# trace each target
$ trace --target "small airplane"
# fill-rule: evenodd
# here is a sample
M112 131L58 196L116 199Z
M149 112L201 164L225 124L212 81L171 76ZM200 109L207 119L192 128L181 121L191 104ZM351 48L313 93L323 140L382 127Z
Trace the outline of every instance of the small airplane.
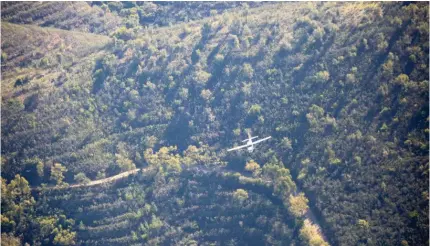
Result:
M263 141L267 140L271 138L271 136L261 139L258 140L254 142L251 140L259 137L258 136L252 137L251 136L251 135L248 131L248 139L243 140L242 142L248 142L244 145L238 146L227 150L229 153L229 151L238 150L243 148L247 148L248 152L252 153L254 149L254 145Z

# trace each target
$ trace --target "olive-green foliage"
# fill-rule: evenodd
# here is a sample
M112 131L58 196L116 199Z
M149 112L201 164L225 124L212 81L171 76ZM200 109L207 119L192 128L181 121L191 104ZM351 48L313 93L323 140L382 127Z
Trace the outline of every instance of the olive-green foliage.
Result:
M67 170L68 169L59 163L55 163L51 168L51 171L50 180L54 182L58 185L59 185L63 184L64 174Z
M311 223L307 218L304 222L303 226L300 230L300 237L303 241L305 245L316 246L327 246L329 245L322 237L319 231L318 227L317 227Z
M261 170L260 165L253 160L250 160L250 161L246 163L245 168L245 170L253 173L253 176L258 176L261 172Z
M246 79L252 79L254 75L254 71L251 65L252 64L246 63L243 66L242 71L243 75L245 78Z
M182 194L174 196L183 183L195 187L187 181L168 178L171 174L185 175L191 169L206 178L204 167L228 160L233 168L244 155L227 153L223 150L235 144L246 128L253 129L257 135L272 135L272 141L261 144L251 156L261 167L261 174L241 178L243 187L249 194L244 209L254 200L249 188L261 183L270 186L280 204L288 208L289 197L300 189L312 201L308 204L322 216L321 227L333 245L375 244L398 245L406 242L410 245L421 245L427 243L428 227L428 170L428 5L419 3L283 3L243 5L239 3L187 3L182 6L174 3L51 3L2 3L2 51L7 54L2 71L2 164L2 177L12 181L16 174L27 177L40 172L40 179L28 179L31 185L49 182L51 176L55 183L68 182L80 172L92 179L111 176L130 169L149 166L156 174L145 193L157 202L173 198L169 206L186 206L189 210L164 210L188 226L186 232L168 230L169 235L188 235L164 237L163 227L153 234L136 231L113 238L107 236L117 229L107 230L82 218L88 231L85 244L178 244L202 240L193 222L185 219L194 211ZM220 244L234 243L245 244L241 237L263 244L281 244L293 227L285 227L278 215L260 219L255 224L266 224L263 228L250 227L238 217L231 218L202 216L198 220L199 228L210 228L212 219L226 228L246 228L240 238L231 236ZM73 189L60 199L75 209L73 215L97 211L102 215L104 205L117 212L138 207L133 201L136 193L130 192L108 205L95 203L89 208L68 202L81 194ZM204 182L198 195L190 188L188 196L207 205L216 187ZM120 218L106 218L119 221L114 227L122 228L139 227ZM108 195L102 191L87 196L108 199ZM228 207L234 213L242 213L237 203ZM12 218L6 216L4 225L13 228ZM227 194L215 204L222 204L232 197ZM33 158L38 158L43 164L34 169ZM359 219L368 222L368 229L358 224ZM58 238L68 238L68 233L59 231ZM157 215L163 223L169 220L168 216ZM138 223L151 222L150 214ZM53 165L50 173L51 163L60 163L66 170ZM28 78L27 83L17 83L19 78ZM270 156L277 156L279 161L271 161ZM298 244L288 239L286 244ZM46 29L47 26L65 29Z
M251 106L248 112L252 115L261 113L261 106L257 104L255 104Z
M154 153L152 149L147 149L144 153L144 157L147 163L152 166L162 166L162 165L167 167L167 169L171 169L176 171L179 172L182 170L181 166L180 157L178 154L174 154L175 151L176 153L177 147L173 146L169 147L164 147L160 148L158 152Z
M181 156L177 151L177 146L161 147L156 153L150 148L144 151L144 158L147 163L151 166L157 167L161 166L166 167L168 171L171 170L178 172L181 172L183 166L191 166L199 164L202 165L220 165L220 163L217 163L217 159L207 150L207 146L202 146L200 149L195 146L191 145L183 152Z
M290 212L294 215L298 217L302 216L307 212L308 208L308 200L304 195L304 193L300 193L296 196L290 195L288 201L289 208L288 206L288 208Z
M327 71L319 71L319 73L318 71L314 77L314 81L321 83L323 82L327 82L329 80L330 76L329 72Z
M1 61L4 62L6 61L8 56L7 55L5 52L1 52Z
M134 163L129 157L130 154L126 148L126 144L122 142L119 142L117 146L117 153L115 154L116 162L117 165L121 171L127 171L131 170L136 169L136 165Z
M207 83L211 75L211 74L203 70L196 70L194 74L194 80L196 84L203 86Z
M59 231L56 227L53 232L56 234L53 241L54 245L74 245L76 244L75 240L76 234L76 232L71 232L68 230L59 229Z
M78 183L84 183L82 184L89 183L91 181L85 174L81 172L82 173L79 173L75 175L74 176L74 180Z
M281 142L280 144L282 148L284 148L286 150L292 150L292 142L288 137L284 137Z
M292 238L294 225L288 222L290 218L286 217L287 211L282 207L267 201L267 196L271 196L270 192L265 194L246 189L238 182L220 175L214 169L208 168L204 170L211 175L202 175L197 172L200 168L194 166L195 170L185 170L181 173L162 171L156 168L138 175L133 180L121 182L103 187L89 187L81 190L79 198L63 210L76 215L76 221L81 221L84 226L79 226L78 236L78 243L88 244L96 238L98 242L117 245L167 243L173 240L188 241L193 240L202 244L208 244L217 242L224 243L233 239L241 244L257 243L261 244L298 242ZM57 208L64 202L70 202L66 191L51 191L51 196L47 197L47 202L50 207ZM224 238L216 241L208 235L223 234ZM86 200L94 193L98 194L96 199ZM152 186L153 182L157 182L157 186ZM86 211L84 214L77 211Z
M5 245L15 246L19 246L22 245L21 242L20 238L16 237L15 237L12 235L4 233L1 234L2 242Z
M37 204L31 194L29 184L25 178L17 174L14 179L8 184L2 179L1 187L2 197L2 214L1 218L2 232L2 243L9 245L20 245L23 243L40 244L69 245L75 245L76 233L71 229L74 224L74 221L61 214L56 214L49 216L38 215L36 212ZM28 228L32 228L31 232Z
M262 175L268 177L273 180L274 186L273 184L274 191L284 202L288 199L289 195L296 190L296 185L292 179L290 172L290 170L284 167L282 162L279 162L276 158L272 158L269 162L264 165L262 169Z
M247 191L242 189L237 189L233 194L233 198L237 201L241 203L248 199L249 196L248 195Z

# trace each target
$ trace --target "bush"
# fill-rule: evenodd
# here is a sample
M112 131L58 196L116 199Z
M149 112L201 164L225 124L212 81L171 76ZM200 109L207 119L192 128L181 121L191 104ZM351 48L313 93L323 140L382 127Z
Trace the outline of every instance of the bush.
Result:
M197 84L201 85L205 85L211 76L211 74L203 70L198 70L194 72L194 80Z
M74 176L74 180L78 183L82 184L86 184L90 182L91 180L83 173L81 172L75 175Z
M233 194L233 198L237 201L241 203L248 199L249 195L248 197L248 192L245 190L241 189L237 189Z
M1 55L1 62L4 63L7 59L8 57L6 53L4 52L2 52Z
M257 104L253 104L249 110L248 113L252 115L259 114L261 113L261 106Z
M14 87L22 86L28 83L30 80L28 76L21 76L23 77L19 77L15 82Z
M301 193L297 196L290 195L289 198L288 202L289 206L288 208L289 210L294 216L299 217L303 216L307 211L308 209L308 200L304 195L304 193Z
M327 82L329 80L330 76L329 72L327 71L319 71L321 72L317 72L314 77L314 81L317 82L321 83L323 82Z
M246 63L243 66L242 70L243 76L247 79L252 79L254 75L254 71L251 65L252 64Z
M127 27L125 26L123 26L119 28L114 32L113 36L119 39L126 40L130 40L134 38L134 34L132 29L127 29Z

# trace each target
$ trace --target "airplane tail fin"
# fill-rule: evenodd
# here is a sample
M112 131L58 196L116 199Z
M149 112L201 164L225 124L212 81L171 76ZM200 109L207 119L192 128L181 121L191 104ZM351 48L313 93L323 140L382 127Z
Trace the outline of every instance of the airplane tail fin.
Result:
M243 140L241 141L243 142L247 142L248 140L258 138L258 136L256 136Z

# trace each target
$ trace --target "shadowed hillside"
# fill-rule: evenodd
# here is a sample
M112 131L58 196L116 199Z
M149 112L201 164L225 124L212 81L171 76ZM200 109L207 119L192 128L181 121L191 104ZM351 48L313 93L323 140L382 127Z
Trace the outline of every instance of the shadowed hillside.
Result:
M2 209L2 231L7 239L36 244L129 245L133 244L198 245L348 245L422 245L428 243L428 49L428 3L379 3L330 2L324 3L129 3L125 2L27 3L2 3L2 183L5 187ZM137 168L151 169L154 173L132 175L113 184L94 187L65 188L69 184L86 183L124 173ZM247 129L255 136L272 136L271 140L260 144L253 153L224 151L245 139ZM25 187L26 200L20 200L14 195L19 187ZM16 206L21 206L24 212L16 215ZM29 193L30 187L45 188ZM62 186L52 191L45 187Z

